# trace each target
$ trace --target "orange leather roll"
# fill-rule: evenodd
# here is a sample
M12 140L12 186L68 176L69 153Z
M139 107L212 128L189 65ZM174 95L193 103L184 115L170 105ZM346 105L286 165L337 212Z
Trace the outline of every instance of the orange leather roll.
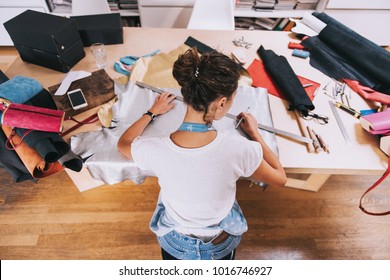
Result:
M9 126L2 125L2 128L5 134L9 139L9 143L15 151L32 176L37 179L46 177L56 173L63 170L64 168L60 163L56 162L52 163L48 163L41 157L37 151L26 144L17 134L13 134L13 129Z

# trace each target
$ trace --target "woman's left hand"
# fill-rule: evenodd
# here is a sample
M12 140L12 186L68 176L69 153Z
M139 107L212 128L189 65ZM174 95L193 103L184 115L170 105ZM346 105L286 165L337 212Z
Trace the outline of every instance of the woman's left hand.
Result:
M160 94L156 97L155 101L151 108L150 107L149 111L156 115L160 115L165 113L169 111L175 107L176 103L172 101L174 100L176 96L173 94L167 92L163 92L165 93Z

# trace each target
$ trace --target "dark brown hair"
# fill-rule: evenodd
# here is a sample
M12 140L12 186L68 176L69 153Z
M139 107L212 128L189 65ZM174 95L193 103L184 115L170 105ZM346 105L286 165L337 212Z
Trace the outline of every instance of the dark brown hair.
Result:
M181 87L181 91L185 103L191 106L196 110L207 114L210 103L221 97L225 97L230 98L236 90L238 86L238 80L240 76L240 71L238 65L227 56L219 52L215 51L208 52L200 56L196 48L192 48L179 56L173 66L173 76L177 81Z

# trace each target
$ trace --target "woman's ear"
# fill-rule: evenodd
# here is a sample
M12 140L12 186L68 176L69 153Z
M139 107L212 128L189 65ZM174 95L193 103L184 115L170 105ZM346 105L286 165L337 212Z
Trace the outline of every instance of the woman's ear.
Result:
M226 97L222 97L217 103L217 109L224 109L224 106L226 106L227 99Z
M228 106L228 99L225 97L223 97L218 100L215 101L211 104L210 105L207 115L208 115L212 116L212 120L218 120L222 117L224 116L226 106Z

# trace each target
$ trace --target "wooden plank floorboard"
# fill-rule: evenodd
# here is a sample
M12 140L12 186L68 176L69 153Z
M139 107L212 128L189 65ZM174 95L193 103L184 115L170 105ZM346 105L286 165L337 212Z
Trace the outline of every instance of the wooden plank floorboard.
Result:
M0 169L0 259L141 259L152 260L161 259L160 250L155 236L148 227L157 199L159 189L156 178L150 178L142 185L136 185L129 181L111 186L105 186L80 193L65 172L34 182L14 183L4 169ZM247 218L249 229L245 234L236 254L236 259L294 259L298 260L313 259L390 259L390 216L374 217L362 213L358 207L360 196L377 178L376 176L351 176L333 175L317 193L288 188L268 188L263 192L258 186L250 186L249 181L239 181L238 186L237 198ZM385 210L390 206L390 179L367 196L365 203L368 209Z

